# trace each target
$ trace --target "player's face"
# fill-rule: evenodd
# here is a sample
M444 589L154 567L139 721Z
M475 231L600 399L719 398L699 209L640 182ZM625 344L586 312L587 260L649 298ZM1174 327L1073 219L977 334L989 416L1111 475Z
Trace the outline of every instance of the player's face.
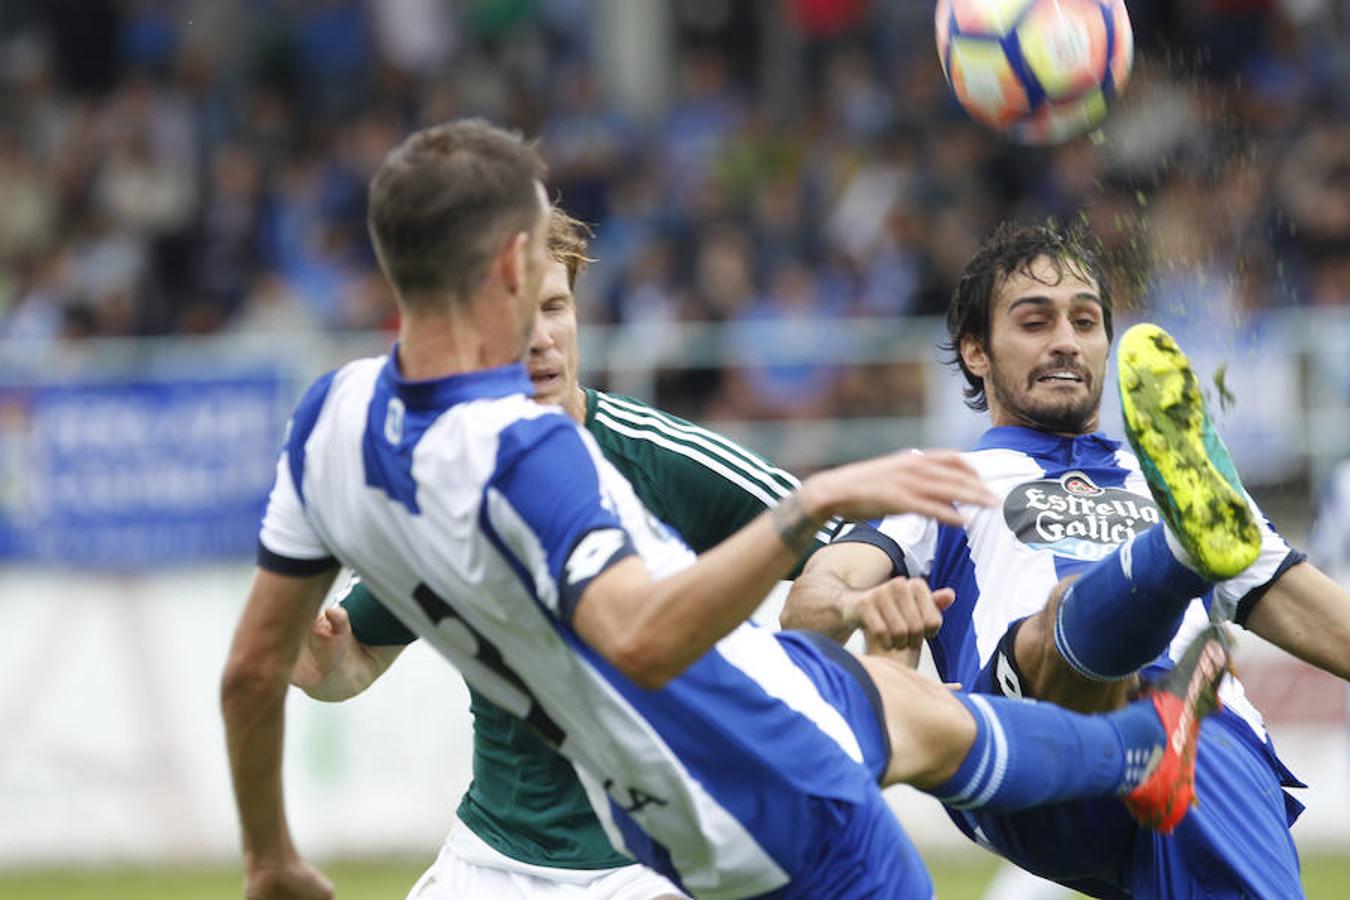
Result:
M578 388L579 357L576 306L568 281L568 272L565 264L551 259L545 268L538 297L538 312L526 360L527 370L536 390L535 399L540 402L566 406L573 398Z
M1034 260L1029 273L1017 272L1006 279L997 291L990 317L988 351L969 340L961 349L969 368L984 380L991 418L994 425L1019 425L1062 434L1083 434L1097 429L1109 346L1097 284L1067 265L1057 268L1049 259Z

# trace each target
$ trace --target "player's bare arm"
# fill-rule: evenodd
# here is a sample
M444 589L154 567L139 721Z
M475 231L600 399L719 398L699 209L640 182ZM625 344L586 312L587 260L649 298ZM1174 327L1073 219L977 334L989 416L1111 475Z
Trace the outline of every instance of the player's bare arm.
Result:
M823 548L810 558L802 574L794 583L779 621L782 627L818 631L843 644L856 630L863 629L869 652L900 652L899 660L915 665L922 642L940 630L943 612L956 598L952 589L931 590L923 578L892 577L892 562L885 552L869 544L845 543Z
M317 615L303 644L290 678L291 683L316 700L331 702L346 700L364 691L390 667L406 645L367 645L354 637L347 611L339 604L323 610Z
M336 574L336 569L319 575L296 577L258 570L231 647L221 686L221 704L226 730L228 753L241 823L246 875L246 896L253 898L331 898L333 890L325 878L299 858L285 821L281 781L281 766L285 699L291 672L308 628Z
M842 543L821 548L807 560L802 573L794 582L780 616L780 625L785 629L803 629L821 633L840 643L845 643L862 624L855 612L857 597L886 582L891 576L892 564L886 553L874 546L857 543Z
M625 559L591 581L578 605L573 622L578 634L634 681L647 688L660 687L692 663L753 612L761 600L792 567L818 527L832 516L861 519L896 513L916 513L959 525L963 520L954 504L993 505L994 497L957 453L895 454L823 472L809 478L799 491L699 558L696 564L664 579L653 580L641 562Z
M1293 566L1279 576L1252 610L1245 625L1248 629L1302 660L1346 680L1350 678L1350 593L1314 566L1305 562Z

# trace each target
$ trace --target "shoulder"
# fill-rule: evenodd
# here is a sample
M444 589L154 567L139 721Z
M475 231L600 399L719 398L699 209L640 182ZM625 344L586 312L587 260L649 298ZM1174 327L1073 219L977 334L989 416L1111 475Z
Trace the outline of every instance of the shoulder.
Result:
M633 397L587 388L588 403L591 414L588 421L609 429L621 428L625 431L636 430L645 434L667 429L678 431L685 428L704 433L708 430L679 417L659 409Z
M372 358L353 361L320 376L307 387L297 403L287 426L286 444L288 449L294 452L303 447L314 430L331 397L341 393L355 385L371 385L382 366L382 358Z
M768 492L775 501L798 486L797 478L769 463L757 454L725 436L632 398L594 390L594 412L586 426L606 452L673 470L693 470L701 474L715 475L755 493Z
M306 391L302 402L307 401L321 400L333 391L369 386L377 379L386 362L386 357L372 357L351 361L322 375L313 382Z
M295 422L307 421L311 423L316 419L331 396L351 387L372 384L385 361L378 357L352 361L336 369L331 370L316 378L306 389L297 403L292 417Z
M549 454L569 453L590 456L593 443L576 423L554 407L543 406L528 399L517 398L492 401L484 410L465 410L463 414L481 428L485 426L496 433L497 471L502 471L531 453L546 447ZM540 462L563 467L567 464L556 458L552 457ZM497 419L493 423L486 419Z
M962 458L974 468L981 478L987 481L1041 475L1044 470L1043 464L1033 456L1020 450L1009 448L985 448L962 453Z

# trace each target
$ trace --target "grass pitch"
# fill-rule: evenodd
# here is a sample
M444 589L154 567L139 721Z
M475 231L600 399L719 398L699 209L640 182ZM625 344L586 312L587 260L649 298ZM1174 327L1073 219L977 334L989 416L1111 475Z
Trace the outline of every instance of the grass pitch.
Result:
M236 868L197 869L145 869L0 871L0 900L239 900L242 896L242 875ZM429 860L408 862L346 862L324 865L324 871L334 880L340 900L401 900ZM938 857L928 860L941 900L978 900L997 866L993 858L982 854L978 856ZM1304 882L1309 900L1341 900L1350 895L1350 855L1338 856L1310 856L1304 860Z

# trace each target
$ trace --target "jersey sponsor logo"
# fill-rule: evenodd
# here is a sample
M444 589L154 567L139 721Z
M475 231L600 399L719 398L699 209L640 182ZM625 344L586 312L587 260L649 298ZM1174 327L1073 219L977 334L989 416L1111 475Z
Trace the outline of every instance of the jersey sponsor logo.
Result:
M1105 493L1104 489L1097 487L1087 476L1077 472L1067 474L1060 479L1060 483L1066 492L1072 495L1082 497L1097 497Z
M405 412L405 407L401 399L395 397L390 399L387 408L383 431L386 439L390 444L397 445L401 442L404 428Z
M1005 522L1018 540L1035 549L1047 549L1061 556L1090 561L1105 557L1118 546L1159 522L1159 513L1151 499L1120 488L1099 486L1085 473L1073 471L1056 478L1043 479L1019 485L1009 492L1003 507Z

